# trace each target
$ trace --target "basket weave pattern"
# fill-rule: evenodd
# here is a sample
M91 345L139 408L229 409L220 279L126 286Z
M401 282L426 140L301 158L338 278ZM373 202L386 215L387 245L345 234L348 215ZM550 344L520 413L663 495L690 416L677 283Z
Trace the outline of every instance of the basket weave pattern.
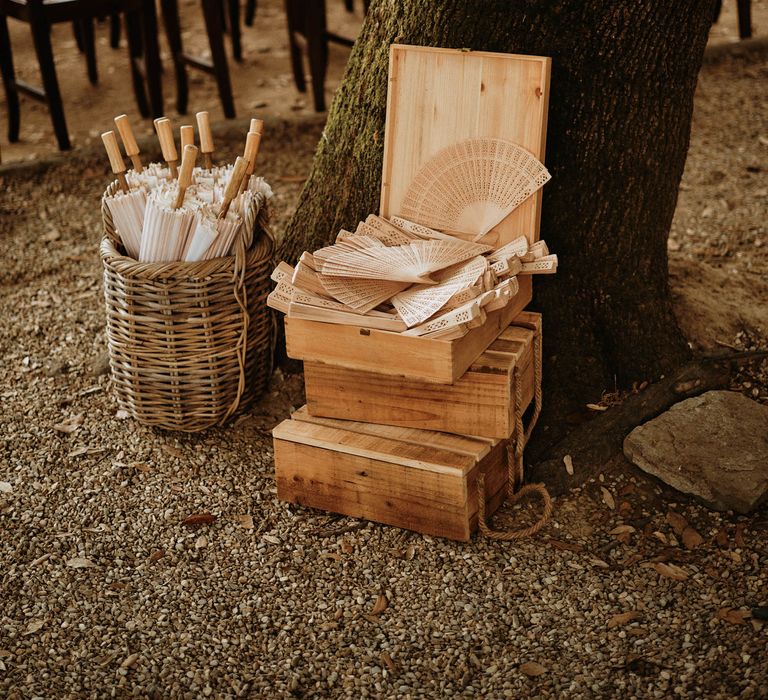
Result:
M238 241L235 255L202 262L142 263L125 256L107 206L102 206L104 233L100 249L103 264L107 323L107 336L113 383L120 407L142 423L173 430L196 432L222 423L246 408L266 387L272 370L273 317L265 302L269 291L274 244L267 230L267 208L264 202L257 212L252 246L246 251L243 241Z

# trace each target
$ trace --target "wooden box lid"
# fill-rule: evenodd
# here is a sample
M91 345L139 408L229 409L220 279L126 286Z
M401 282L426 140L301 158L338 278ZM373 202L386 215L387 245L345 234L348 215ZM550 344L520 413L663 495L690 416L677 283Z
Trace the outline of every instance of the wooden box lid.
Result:
M420 167L442 148L465 139L481 137L505 139L521 145L543 162L545 151L551 58L543 57L400 45L391 45L380 211L384 217L397 215L407 189ZM538 191L493 229L499 233L499 245L525 234L531 241L538 240L542 192Z
M292 414L290 420L284 421L273 430L273 438L328 449L333 451L429 471L467 475L500 441L488 438L465 436L433 431L310 416L305 405Z

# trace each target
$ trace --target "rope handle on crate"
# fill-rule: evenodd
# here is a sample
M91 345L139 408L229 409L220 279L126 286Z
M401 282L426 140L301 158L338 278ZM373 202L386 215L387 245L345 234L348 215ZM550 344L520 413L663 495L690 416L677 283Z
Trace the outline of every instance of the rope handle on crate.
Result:
M550 519L553 511L552 500L545 486L541 483L522 485L524 478L523 452L540 415L542 403L541 379L542 371L541 338L540 330L536 327L533 341L534 363L534 412L528 426L524 429L522 415L522 385L519 365L515 366L512 373L512 389L514 394L516 414L514 445L510 436L506 448L508 477L507 482L507 498L510 505L514 505L528 495L537 495L543 501L543 513L535 523L527 528L507 530L495 530L490 527L486 519L486 498L484 474L479 475L476 482L478 495L478 527L483 535L495 540L508 541L529 537L539 532Z

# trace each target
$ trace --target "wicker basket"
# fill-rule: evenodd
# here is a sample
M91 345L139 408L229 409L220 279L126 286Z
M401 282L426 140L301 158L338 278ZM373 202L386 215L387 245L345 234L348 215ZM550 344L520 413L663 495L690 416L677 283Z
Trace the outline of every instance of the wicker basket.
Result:
M253 218L253 242L247 252L241 239L234 256L193 263L142 263L125 256L106 204L101 205L105 233L100 249L103 262L108 344L113 383L120 407L140 422L167 429L194 432L222 424L249 405L265 388L271 375L274 332L272 311L267 307L274 242L267 229L267 202L260 197ZM107 189L106 195L114 193L114 184Z

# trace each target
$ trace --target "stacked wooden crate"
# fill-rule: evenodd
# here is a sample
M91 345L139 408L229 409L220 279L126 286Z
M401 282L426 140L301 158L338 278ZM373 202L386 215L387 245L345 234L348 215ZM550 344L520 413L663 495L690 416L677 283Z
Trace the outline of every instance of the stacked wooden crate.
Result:
M354 326L285 318L287 355L305 362L307 405L274 430L275 457L278 497L288 501L455 539L466 540L477 526L480 509L490 515L504 499L508 470L507 444L522 446L521 415L540 392L541 317L524 310L531 299L531 277L519 278L519 292L507 306L489 314L485 323L455 340L428 339ZM421 166L439 149L473 136L506 139L522 146L544 161L550 64L547 58L393 45L391 52L380 215L398 215L407 187ZM541 202L539 190L494 228L500 246L524 234L531 244L538 239ZM478 481L482 474L484 504L478 502Z

